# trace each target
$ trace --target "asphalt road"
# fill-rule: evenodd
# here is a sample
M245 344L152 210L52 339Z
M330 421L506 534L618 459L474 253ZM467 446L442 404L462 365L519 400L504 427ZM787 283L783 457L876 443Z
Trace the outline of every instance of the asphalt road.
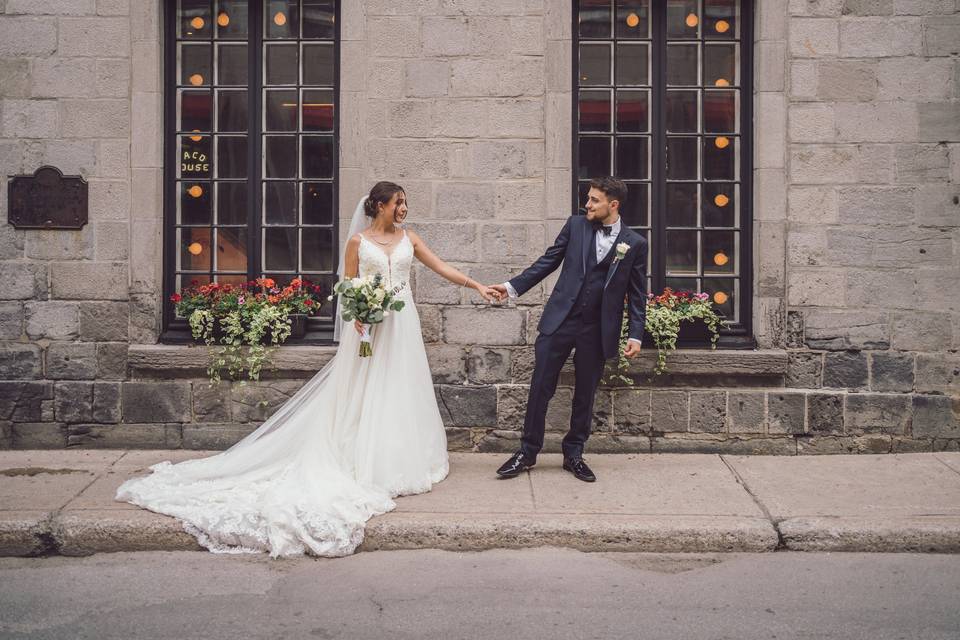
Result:
M202 552L158 552L103 554L82 558L0 558L0 638L232 638L387 638L396 639L515 638L757 639L960 639L960 556L920 554L769 553L763 554L676 554L590 553L553 549L459 553L432 550L364 553L340 560L270 560L263 556L219 556Z

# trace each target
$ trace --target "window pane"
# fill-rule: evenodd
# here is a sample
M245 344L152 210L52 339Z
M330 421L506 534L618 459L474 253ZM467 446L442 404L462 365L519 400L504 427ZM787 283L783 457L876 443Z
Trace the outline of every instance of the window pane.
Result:
M703 188L703 227L738 227L736 185L732 183L704 183Z
M333 233L331 229L319 228L303 228L302 233L302 270L307 271L333 271L335 267L333 263Z
M247 271L247 228L221 228L216 228L217 248L215 271Z
M704 275L727 274L732 274L736 272L737 253L735 243L735 231L702 231L702 238L703 243L702 252L702 259Z
M295 228L264 228L264 266L265 270L293 271L297 270L298 250L297 238L299 231Z
M580 86L598 85L609 85L611 81L611 49L609 44L580 44L579 68Z
M648 185L643 183L627 183L628 191L628 195L626 203L622 204L620 208L620 213L623 218L626 225L632 227L644 227L649 225Z
M245 178L247 174L247 136L217 136L217 157L218 161L217 176L221 178Z
M303 158L301 176L307 178L333 178L334 152L333 138L329 136L303 136L301 141Z
M303 131L333 131L334 117L333 90L308 90L303 92L303 110L302 125Z
M211 141L210 136L179 136L179 173L182 178L207 179L212 177L212 166Z
M246 39L248 32L248 25L247 0L217 0L217 37L224 39Z
M264 66L265 76L265 84L272 85L297 84L299 79L298 48L297 44L265 44L266 58Z
M650 18L649 13L649 0L619 0L617 3L616 34L619 39L640 38L645 38L649 37Z
M330 0L303 0L303 39L333 39L335 35L335 19L334 3Z
M205 225L211 223L211 184L207 182L183 182L179 184L180 198L180 203L178 223L188 225Z
M612 7L611 0L581 0L579 4L579 35L584 38L599 38L610 37L611 31Z
M210 238L211 232L209 228L182 228L178 230L180 252L178 269L192 271L209 271L211 267L211 245Z
M704 125L704 131L708 133L736 133L739 116L737 105L738 91L722 91L708 90L703 93Z
M607 90L581 90L580 94L579 107L579 123L580 131L591 132L609 132L611 128L611 92Z
M293 136L265 136L263 149L264 157L264 178L296 178L297 160L297 139Z
M245 132L248 126L247 91L242 90L217 91L218 115L217 130L224 132Z
M694 183L667 183L666 190L666 224L670 227L693 227L697 226L698 185Z
M649 132L649 91L617 91L617 132Z
M714 309L728 321L737 321L739 318L736 310L738 303L737 299L739 291L737 280L730 278L703 278L702 290L710 295L710 298L714 304Z
M180 95L180 122L179 127L181 131L212 131L212 92L208 90L181 90Z
M670 278L666 278L666 286L677 292L685 291L690 292L698 292L698 279L696 278L668 277Z
M217 49L218 55L218 84L223 85L233 85L246 86L248 82L248 52L246 44L230 44L228 45L218 45Z
M272 90L266 91L265 104L265 128L269 131L297 131L298 92L294 90Z
M667 15L666 22L668 38L695 38L699 36L700 20L698 9L698 0L667 0Z
M616 82L617 86L636 85L645 85L649 83L648 77L649 59L649 46L645 44L624 43L616 45Z
M297 196L297 184L293 182L271 182L264 183L264 197L263 201L264 213L264 224L271 225L297 225L297 213L298 209Z
M667 272L672 275L696 275L698 271L697 258L699 253L697 244L698 238L698 230L666 230L666 244Z
M610 157L611 139L607 137L581 137L579 141L579 149L578 158L579 166L578 177L587 179L612 174Z
M266 38L296 38L299 34L299 9L297 0L269 0L265 6L265 15Z
M213 32L209 0L180 0L179 5L178 17L179 37L189 39L210 39Z
M332 86L334 81L334 49L332 44L324 43L320 44L303 44L303 84L313 86Z
M737 44L710 44L705 46L704 55L704 86L735 86L739 84L739 77L737 73Z
M666 58L666 81L669 86L698 85L698 44L668 44Z
M669 180L694 180L698 178L698 153L699 139L694 137L677 137L667 136L667 142L666 173Z
M332 183L304 183L303 187L302 214L302 224L309 225L332 225L334 208Z
M621 137L616 140L616 152L615 175L622 179L646 179L649 175L648 139L644 137Z
M703 138L704 163L703 170L704 180L735 180L737 175L737 138L722 136Z
M698 105L699 92L695 90L671 90L666 92L665 106L666 124L667 131L677 133L695 133L699 131Z
M180 84L198 86L211 84L212 80L211 67L212 48L210 44L184 43L180 45Z
M704 37L712 39L736 39L739 34L738 4L737 0L704 0Z
M246 182L219 182L217 186L217 224L224 225L247 225L248 197L248 187Z

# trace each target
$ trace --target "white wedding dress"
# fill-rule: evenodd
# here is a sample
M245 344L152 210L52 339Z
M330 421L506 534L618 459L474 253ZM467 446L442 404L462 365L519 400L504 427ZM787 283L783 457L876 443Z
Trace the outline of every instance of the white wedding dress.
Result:
M152 475L127 481L119 487L115 498L176 518L210 551L223 553L268 552L274 557L295 555L340 556L351 554L362 541L366 520L395 508L393 497L426 492L449 473L445 432L436 402L416 308L407 285L399 295L407 304L401 311L392 313L372 331L372 357L359 358L359 336L350 324L344 327L336 357L271 416L263 425L229 449L213 456L179 463L162 462L151 467ZM359 248L359 275L382 273L391 287L409 280L414 248L405 232L389 256L377 245L364 237Z

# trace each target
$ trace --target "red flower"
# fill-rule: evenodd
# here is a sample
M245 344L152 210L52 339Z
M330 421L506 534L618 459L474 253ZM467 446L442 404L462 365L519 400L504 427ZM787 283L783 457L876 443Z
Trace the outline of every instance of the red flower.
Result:
M180 302L182 298L180 294L178 293L174 293L174 294L170 296L170 300L175 303L179 303Z
M313 305L314 304L313 300L308 298L309 299L304 300L303 304L308 307Z

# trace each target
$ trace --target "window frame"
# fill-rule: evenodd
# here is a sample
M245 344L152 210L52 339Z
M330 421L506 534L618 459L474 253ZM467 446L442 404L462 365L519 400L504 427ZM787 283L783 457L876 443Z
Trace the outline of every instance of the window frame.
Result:
M740 155L740 243L739 306L740 322L722 326L717 347L751 349L757 345L753 335L753 114L753 56L755 9L753 0L740 0L740 6ZM650 175L649 204L651 232L649 252L651 263L651 291L660 293L666 285L666 195L665 160L667 134L665 109L666 89L667 3L659 0L649 0L651 44L650 113ZM583 206L579 196L579 91L584 88L579 85L580 1L574 0L571 18L571 190L572 210L580 214ZM709 345L709 341L678 342L678 346L700 347ZM616 0L611 3L616 12Z
M163 2L162 26L163 96L162 152L163 256L161 329L159 342L171 344L193 343L194 339L186 319L177 317L170 297L176 290L177 231L176 227L177 189L177 95L178 91L177 20L178 2ZM247 224L247 277L251 279L261 274L264 228L262 212L264 185L262 154L265 129L263 121L264 70L264 13L267 0L248 0L248 73L247 97L248 127L247 187L248 197ZM334 55L333 114L332 229L333 265L339 260L340 233L339 224L339 148L340 138L341 0L334 0L335 29L333 36ZM299 339L290 338L283 344L333 344L333 319L309 317L306 335Z

